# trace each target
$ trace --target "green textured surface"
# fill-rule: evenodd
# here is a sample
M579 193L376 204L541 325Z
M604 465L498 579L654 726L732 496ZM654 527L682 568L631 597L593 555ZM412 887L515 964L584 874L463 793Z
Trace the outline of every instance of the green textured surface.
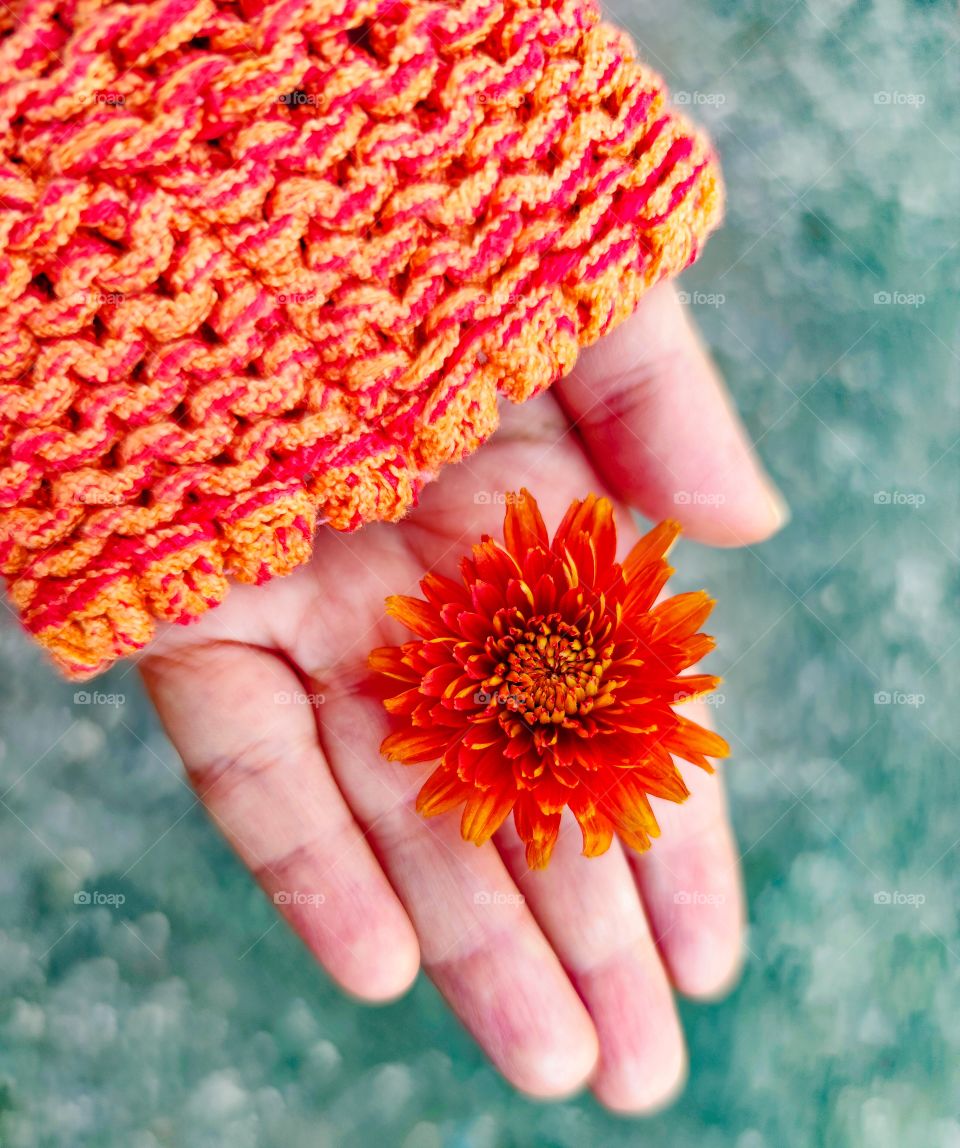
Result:
M683 1006L691 1059L691 1084L673 1109L647 1123L612 1118L587 1098L549 1107L528 1102L501 1083L425 982L387 1009L362 1009L332 990L197 809L133 676L116 669L95 688L125 695L123 705L78 705L9 621L0 632L0 795L0 1146L10 1148L398 1145L654 1145L753 1148L805 1145L952 1148L960 1144L960 954L957 924L960 803L957 702L960 436L957 327L960 149L956 7L946 3L651 2L614 4L674 91L714 131L729 182L729 222L684 284L765 459L793 505L794 521L775 542L747 553L682 550L683 586L708 585L720 600L714 622L725 701L715 712L736 753L728 772L750 899L749 963L739 989L721 1005ZM78 889L123 894L123 905L75 905Z

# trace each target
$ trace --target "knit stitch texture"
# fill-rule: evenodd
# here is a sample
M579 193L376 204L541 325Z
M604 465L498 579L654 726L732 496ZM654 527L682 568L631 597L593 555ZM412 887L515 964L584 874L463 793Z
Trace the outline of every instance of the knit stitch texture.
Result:
M24 0L0 15L0 565L24 624L70 676L85 677L149 643L158 620L188 622L224 599L230 578L258 583L307 561L318 524L349 531L368 521L399 519L442 465L465 456L496 429L498 394L521 402L569 372L578 352L631 313L647 288L690 263L722 212L722 186L709 143L668 106L661 80L636 60L632 44L586 1L394 0L133 0Z

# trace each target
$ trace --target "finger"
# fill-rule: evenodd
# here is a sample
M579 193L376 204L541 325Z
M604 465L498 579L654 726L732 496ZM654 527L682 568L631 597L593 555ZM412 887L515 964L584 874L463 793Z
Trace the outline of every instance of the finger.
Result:
M206 809L281 912L329 974L348 991L371 1001L386 1000L406 990L417 974L419 954L412 925L338 791L318 745L315 720L298 679L277 657L260 650L231 643L219 643L146 658L141 668L164 725L182 757L190 779Z
M549 868L534 872L527 869L523 846L511 825L497 834L497 844L508 868L590 1012L599 1037L600 1059L591 1086L601 1103L621 1112L649 1112L670 1100L681 1088L686 1072L686 1052L672 992L643 911L634 879L622 850L617 843L603 856L586 860L581 855L582 840L573 818L565 819Z
M743 545L772 535L787 519L786 504L759 464L715 368L698 339L672 287L663 284L649 293L634 316L582 355L574 371L555 388L560 401L578 429L597 468L614 493L653 519L677 518L692 537L715 545Z
M358 819L367 829L383 865L417 929L424 967L451 1007L505 1077L519 1089L540 1097L562 1096L581 1086L592 1072L597 1056L597 1037L588 1014L492 846L479 848L461 839L456 815L426 820L414 811L414 801L426 771L388 763L379 756L379 743L389 730L378 701L352 692L321 711L323 742L343 791Z
M658 946L674 984L686 995L704 998L722 995L738 977L743 959L744 901L738 853L727 813L722 783L718 774L710 774L689 766L682 768L691 796L679 807L653 798L662 834L647 853L630 858ZM708 724L699 706L701 713L689 715L702 724Z

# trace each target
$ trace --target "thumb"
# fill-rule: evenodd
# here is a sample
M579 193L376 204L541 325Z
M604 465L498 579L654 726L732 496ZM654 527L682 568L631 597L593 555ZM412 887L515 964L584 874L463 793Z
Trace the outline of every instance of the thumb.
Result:
M747 545L767 538L787 522L789 513L784 499L760 465L716 369L700 343L671 285L654 287L632 318L582 354L574 371L556 387L558 398L580 433L596 469L616 495L652 519L677 518L691 537L710 544L725 546Z

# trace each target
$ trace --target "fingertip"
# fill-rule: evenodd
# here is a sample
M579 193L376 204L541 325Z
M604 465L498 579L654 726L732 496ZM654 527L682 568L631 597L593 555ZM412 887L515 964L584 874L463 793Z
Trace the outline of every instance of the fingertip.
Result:
M578 986L588 1002L601 1039L601 1058L590 1086L598 1101L612 1111L635 1115L655 1112L670 1102L681 1090L686 1072L687 1055L684 1037L671 988L645 922L643 932L636 940L578 977Z
M649 292L633 317L583 354L574 371L558 385L558 397L580 434L596 469L617 496L651 519L678 518L690 538L718 546L752 545L773 535L789 518L786 500L763 468L714 365L671 286L663 284Z
M649 518L656 521L668 516L676 518L682 526L684 535L694 541L717 547L732 548L758 544L774 536L788 524L791 518L790 508L784 496L768 477L755 464L751 458L745 463L753 469L751 477L743 477L743 467L737 467L729 473L742 476L737 485L720 481L712 491L710 480L705 480L697 491L664 491L664 497L640 498L638 508Z
M689 947L687 959L676 962L671 972L673 981L678 991L688 998L706 1003L719 1001L726 997L736 986L743 972L745 953L741 935L736 936L730 944L728 938L722 938L719 944L710 949L714 941L705 930L699 932Z
M495 948L485 944L468 956L460 958L447 967L434 970L439 988L465 1021L498 1070L515 1088L534 1099L549 1101L565 1099L581 1091L593 1076L600 1056L600 1039L591 1017L556 958L539 935L531 935L525 940L518 936Z
M548 1052L542 1052L535 1058L524 1058L508 1070L507 1075L518 1089L532 1098L547 1101L559 1101L571 1098L583 1091L595 1073L600 1055L599 1041L592 1026L585 1026L579 1034L572 1034L565 1047L556 1046Z
M363 882L337 881L338 872L335 867L327 875L326 892L313 902L280 903L280 910L287 923L300 937L313 957L343 992L357 1002L372 1005L386 1004L404 995L416 980L420 967L420 948L412 922L379 870Z
M649 1117L662 1112L674 1104L686 1087L689 1073L689 1061L685 1043L680 1040L652 1065L645 1065L643 1073L601 1074L591 1086L595 1097L607 1110L617 1115L633 1117L640 1116Z
M635 872L670 980L681 995L702 1001L719 1000L734 987L742 972L745 956L745 908L743 891L732 836L725 821L709 826L685 847L648 854L634 862Z
M742 894L737 890L730 894L734 904L716 914L714 922L701 920L696 926L682 930L668 962L669 972L678 992L689 998L705 1002L720 1001L734 989L742 974L746 955L742 906Z
M721 999L735 986L742 972L745 959L745 898L732 834L727 823L718 823L702 837L697 849L698 857L674 863L674 872L689 890L701 890L699 896L693 893L682 901L674 891L668 910L661 907L661 917L669 916L671 934L664 948L669 974L678 991L688 997L704 1001Z
M405 995L416 981L420 968L420 950L416 935L409 920L398 906L394 913L386 912L383 919L351 937L343 944L346 951L341 960L331 961L328 953L315 953L342 990L358 1002L371 1005L388 1004Z
M390 1004L406 995L415 983L420 971L420 958L419 949L414 938L412 944L397 945L388 960L365 964L357 970L357 974L349 976L349 984L340 979L340 984L346 993L359 1002L373 1006Z

